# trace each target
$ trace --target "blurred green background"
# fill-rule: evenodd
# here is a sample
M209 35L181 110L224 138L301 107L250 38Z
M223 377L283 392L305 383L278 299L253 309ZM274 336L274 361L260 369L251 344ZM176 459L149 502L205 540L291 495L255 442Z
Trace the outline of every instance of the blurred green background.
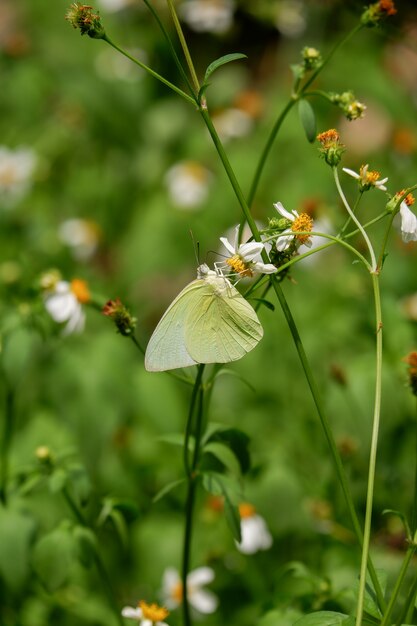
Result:
M164 485L183 476L181 449L160 439L184 430L190 389L163 374L148 374L134 345L117 335L109 320L90 308L84 333L65 337L44 311L38 289L41 273L56 267L67 281L75 277L86 279L99 302L120 296L138 319L137 337L144 346L164 309L196 273L193 238L199 242L201 260L211 264L220 258L219 238L240 222L240 209L197 111L103 43L81 36L65 22L66 2L1 0L0 8L0 151L26 151L26 171L16 183L0 170L0 274L2 338L2 404L6 407L11 386L14 391L14 428L7 507L0 508L0 622L1 626L116 625L108 597L78 536L80 528L62 493L66 484L97 533L100 551L120 608L141 598L157 600L164 568L181 564L184 490L180 488L153 505L152 498ZM277 306L275 313L263 307L260 314L266 333L260 346L232 368L256 390L232 376L220 377L214 390L210 419L249 434L252 465L244 480L245 496L266 520L275 540L271 550L248 557L238 553L221 512L213 511L205 494L198 500L192 567L209 564L217 574L211 589L221 598L218 612L204 618L207 624L286 626L305 610L349 610L360 558L322 431L283 316ZM289 65L299 62L304 45L317 46L323 54L359 20L362 2L283 0L238 0L223 32L196 31L184 18L184 29L199 76L210 62L228 52L243 52L249 58L218 70L208 91L208 104L245 193L272 124L289 97L292 81ZM363 513L373 398L374 368L374 314L370 278L343 250L333 248L296 267L283 287L297 322L345 462L359 512ZM339 92L351 89L368 108L364 119L349 123L323 99L311 98L320 132L336 126L347 148L342 165L357 170L364 162L388 177L391 194L416 182L417 144L417 13L414 2L401 2L396 16L381 30L364 30L339 51L317 82L317 89ZM385 339L383 408L375 503L373 552L377 566L395 573L404 550L403 530L394 517L381 515L386 507L409 513L412 498L416 443L415 402L409 391L403 357L416 347L416 245L405 245L393 231L381 281ZM345 220L329 169L305 137L295 110L284 125L266 167L254 205L255 218L265 224L278 200L289 210L307 210L334 234ZM175 83L182 84L155 22L142 2L96 1L106 29L113 39ZM58 479L40 478L35 450L47 445L59 465ZM366 195L361 210L365 222L383 210L386 196L373 190ZM347 194L354 199L356 182L341 173ZM154 2L174 38L164 1ZM178 610L168 618L171 625L182 623ZM371 230L376 242L383 236L383 226ZM49 537L43 565L39 545Z

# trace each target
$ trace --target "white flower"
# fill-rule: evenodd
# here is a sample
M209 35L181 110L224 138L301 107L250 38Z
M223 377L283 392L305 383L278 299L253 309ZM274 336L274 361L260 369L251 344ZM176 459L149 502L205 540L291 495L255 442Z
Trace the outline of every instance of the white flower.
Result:
M122 609L122 616L128 618L133 619L140 622L141 626L168 626L163 620L168 616L169 612L164 607L160 607L156 604L148 604L143 601L140 601L138 607L131 607L127 606Z
M58 234L61 240L71 248L76 259L83 260L88 260L93 256L98 246L100 235L100 231L98 225L93 221L77 218L73 218L64 221L60 226L58 230Z
M44 304L46 309L54 321L61 323L67 322L63 332L64 335L81 332L85 324L85 314L81 304L88 302L90 297L86 283L82 280L76 279L70 282L60 280L56 280L56 275L48 284L48 279L52 274L42 279L42 285L44 288Z
M238 107L233 107L214 113L213 120L216 130L223 142L227 142L227 141L248 135L253 127L253 117L247 112Z
M382 191L388 191L384 184L388 181L388 177L387 177L379 181L380 174L376 171L368 171L369 165L367 164L361 166L358 173L348 168L343 168L344 172L358 180L360 188L363 191L367 190L373 187Z
M190 605L197 611L203 614L210 614L216 611L218 604L218 599L212 592L201 588L214 580L214 571L209 567L200 567L189 573L187 577L187 597ZM162 589L163 600L168 609L175 609L183 602L183 588L182 581L178 572L175 568L167 568L163 574Z
M100 2L99 2L104 9L110 12L115 12L123 9L133 4L133 0L100 0Z
M407 204L404 200L400 205L401 227L402 240L406 243L413 241L417 241L417 216L408 208Z
M245 503L239 504L239 511L241 518L241 543L236 542L239 551L245 554L253 554L261 550L267 550L272 546L273 540L265 521L261 516L257 514L255 509L252 505Z
M297 239L297 245L305 245L310 248L312 244L310 235L302 235L298 236L293 234L294 231L306 232L312 230L313 222L310 216L306 213L299 214L295 209L290 214L283 206L281 202L278 202L273 205L280 215L291 222L292 222L292 226L284 230L277 239L276 247L279 252L286 250L291 244L296 237Z
M305 8L303 2L299 0L282 0L279 4L277 8L276 26L283 35L289 37L297 37L305 30L306 26Z
M231 255L225 262L230 269L242 277L251 277L256 273L270 274L276 272L277 268L272 264L265 264L262 262L261 253L265 248L265 244L261 242L252 242L241 244L238 243L239 233L239 225L235 230L235 240L233 245L227 238L221 236L220 240Z
M182 209L191 209L198 208L207 199L211 181L211 173L198 162L190 161L184 161L176 164L171 167L166 174L165 181L170 196L173 204Z
M34 153L31 149L25 148L19 148L12 150L4 146L0 146L0 197L9 204L19 200L30 188L32 178L36 163L36 158Z
M187 0L179 8L179 14L183 21L193 30L197 32L210 32L220 34L224 33L230 28L233 23L234 5L233 0Z

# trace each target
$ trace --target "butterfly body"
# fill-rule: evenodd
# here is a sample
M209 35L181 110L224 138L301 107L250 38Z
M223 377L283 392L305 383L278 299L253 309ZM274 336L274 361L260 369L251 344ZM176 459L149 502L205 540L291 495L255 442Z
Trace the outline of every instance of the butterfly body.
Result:
M145 357L145 368L149 371L162 371L190 366L200 363L225 363L240 359L257 345L263 335L263 328L253 308L241 295L226 277L215 271L211 270L205 265L198 267L198 278L185 287L167 309L156 328L149 342Z

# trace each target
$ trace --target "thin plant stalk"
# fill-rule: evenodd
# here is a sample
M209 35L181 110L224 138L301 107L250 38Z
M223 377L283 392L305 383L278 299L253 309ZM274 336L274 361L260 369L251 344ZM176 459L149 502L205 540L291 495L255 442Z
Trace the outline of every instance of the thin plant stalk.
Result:
M179 39L183 50L184 54L197 95L200 89L200 85L188 47L183 33L182 28L180 23L172 0L167 0L167 2L174 24Z
M188 482L188 485L185 510L185 523L183 547L182 572L183 592L182 604L183 610L183 620L184 626L191 626L192 622L190 612L187 589L187 579L190 568L191 549L194 507L198 476L196 471L199 462L202 430L204 409L204 387L202 384L202 379L205 367L204 364L199 364L198 369L190 405L190 409L186 428L184 446L184 459ZM195 414L194 429L194 450L191 465L189 462L188 453L189 439L192 428L194 414Z
M413 541L417 530L417 445L416 446L416 460L414 480L414 488L413 501L411 515L411 521L410 525L411 527L411 537ZM417 439L415 443L417 444Z
M366 572L368 567L373 501L378 440L380 420L382 377L382 314L379 281L379 277L376 273L371 273L373 288L375 305L376 331L376 367L375 390L374 411L369 465L365 520L363 536L362 556L360 573L356 620L356 626L361 626L363 616L366 581Z
M98 574L102 582L107 597L117 618L119 626L124 626L124 621L121 614L118 602L116 600L113 588L107 572L102 560L97 550L94 550L94 560ZM87 528L91 528L85 519L83 515L67 488L64 488L62 492L64 498L79 524Z
M415 604L417 595L417 576L415 576L413 583L409 591L404 608L396 623L396 626L400 626L403 624L411 624L415 608Z
M10 449L13 433L15 409L15 394L13 388L7 382L6 384L4 414L4 426L0 452L0 502L6 507L8 496L7 496L9 472L9 463Z
M405 557L403 561L401 569L397 579L387 607L382 620L380 626L389 626L391 623L391 615L399 594L402 585L405 577L412 558L414 555L417 546L411 544L408 549Z

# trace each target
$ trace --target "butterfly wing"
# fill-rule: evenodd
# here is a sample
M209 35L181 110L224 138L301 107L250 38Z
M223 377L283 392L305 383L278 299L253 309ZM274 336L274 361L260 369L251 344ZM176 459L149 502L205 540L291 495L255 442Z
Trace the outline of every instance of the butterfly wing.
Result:
M190 309L194 308L200 290L205 284L205 280L197 279L186 286L174 300L163 315L151 337L146 350L145 359L145 367L147 371L163 371L191 366L197 363L188 353L185 342L185 330Z
M186 350L193 360L199 363L226 363L242 358L245 354L255 348L263 336L263 329L254 309L228 281L219 276L210 280L205 279L205 284L200 286L198 292L192 302L187 318L185 329L185 342Z

